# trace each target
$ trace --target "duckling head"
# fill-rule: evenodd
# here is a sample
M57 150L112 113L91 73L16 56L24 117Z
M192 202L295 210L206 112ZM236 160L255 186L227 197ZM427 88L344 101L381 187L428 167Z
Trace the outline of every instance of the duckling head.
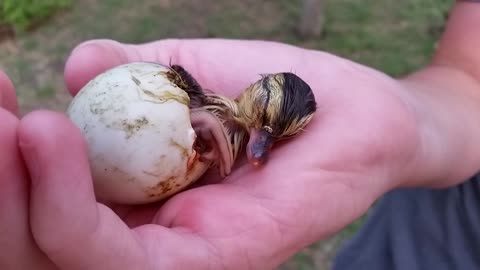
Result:
M248 132L249 136L246 148L246 152L249 162L255 166L261 166L267 162L269 153L272 147L277 141L295 136L301 132L312 119L317 106L313 92L309 85L298 76L292 73L285 72L273 74L263 75L262 78L250 86L236 99L239 110L239 118L244 127Z

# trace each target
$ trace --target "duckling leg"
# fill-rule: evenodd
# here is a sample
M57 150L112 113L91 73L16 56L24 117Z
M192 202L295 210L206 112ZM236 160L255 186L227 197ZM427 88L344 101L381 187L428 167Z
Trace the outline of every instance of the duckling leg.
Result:
M217 161L219 167L220 175L224 177L230 174L233 165L232 148L231 144L228 139L228 136L225 129L219 120L214 114L203 109L191 109L191 122L201 146L200 152L202 159Z

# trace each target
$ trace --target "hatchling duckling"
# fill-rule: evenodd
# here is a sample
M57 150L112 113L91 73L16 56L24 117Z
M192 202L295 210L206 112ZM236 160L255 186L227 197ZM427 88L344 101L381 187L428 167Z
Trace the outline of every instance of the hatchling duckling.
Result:
M230 117L248 134L248 140L246 146L246 153L248 161L253 165L257 167L264 165L267 162L269 153L274 144L278 141L296 136L307 126L312 119L316 111L317 105L313 92L310 86L298 76L289 72L278 73L263 75L262 78L251 85L232 102L228 98L218 95L207 95L208 103L221 104L227 108L226 111L231 113Z
M289 72L262 75L260 79L249 86L235 99L203 90L197 81L182 67L178 65L171 65L171 75L178 86L186 91L190 98L190 104L192 125L197 134L196 149L203 159L217 163L221 176L226 176L231 173L232 168L240 153L245 150L248 162L256 167L263 166L268 160L269 153L276 142L295 136L304 130L315 114L317 105L312 89L307 83L298 76Z

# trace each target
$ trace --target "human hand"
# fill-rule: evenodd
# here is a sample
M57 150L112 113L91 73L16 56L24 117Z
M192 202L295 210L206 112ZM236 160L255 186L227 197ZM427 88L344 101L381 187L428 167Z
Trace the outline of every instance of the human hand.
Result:
M17 110L17 102L13 85L6 75L0 70L0 245L1 249L0 256L0 269L10 270L19 269L56 269L53 265L37 246L31 234L29 224L28 203L29 185L28 174L24 165L17 143L17 128L20 121L16 116Z
M263 73L292 71L304 79L313 89L319 106L316 115L305 132L287 143L274 147L267 166L258 170L248 165L240 166L224 181L191 189L175 196L162 205L107 207L95 201L90 175L85 144L80 132L64 115L42 111L31 113L22 120L19 130L20 146L31 176L31 227L39 247L62 269L272 269L305 246L333 234L363 214L380 195L404 183L418 169L420 136L413 108L414 103L402 84L379 72L329 54L268 42L216 40L166 40L142 45L124 45L111 41L91 41L76 48L67 62L65 74L66 83L73 96L93 77L111 67L133 61L155 61L165 64L181 64L205 87L229 96L236 96Z

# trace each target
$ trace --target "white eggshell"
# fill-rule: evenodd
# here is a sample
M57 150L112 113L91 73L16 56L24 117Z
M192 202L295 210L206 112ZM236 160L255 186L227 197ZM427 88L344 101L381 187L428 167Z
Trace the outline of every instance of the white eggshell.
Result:
M199 161L193 146L196 136L191 124L188 104L189 100L187 93L175 85L166 78L167 67L153 63L136 62L115 67L101 74L88 83L75 97L67 110L67 114L73 122L83 133L88 144L89 156L96 195L100 200L124 204L138 204L158 201L178 192L199 178L209 165Z

